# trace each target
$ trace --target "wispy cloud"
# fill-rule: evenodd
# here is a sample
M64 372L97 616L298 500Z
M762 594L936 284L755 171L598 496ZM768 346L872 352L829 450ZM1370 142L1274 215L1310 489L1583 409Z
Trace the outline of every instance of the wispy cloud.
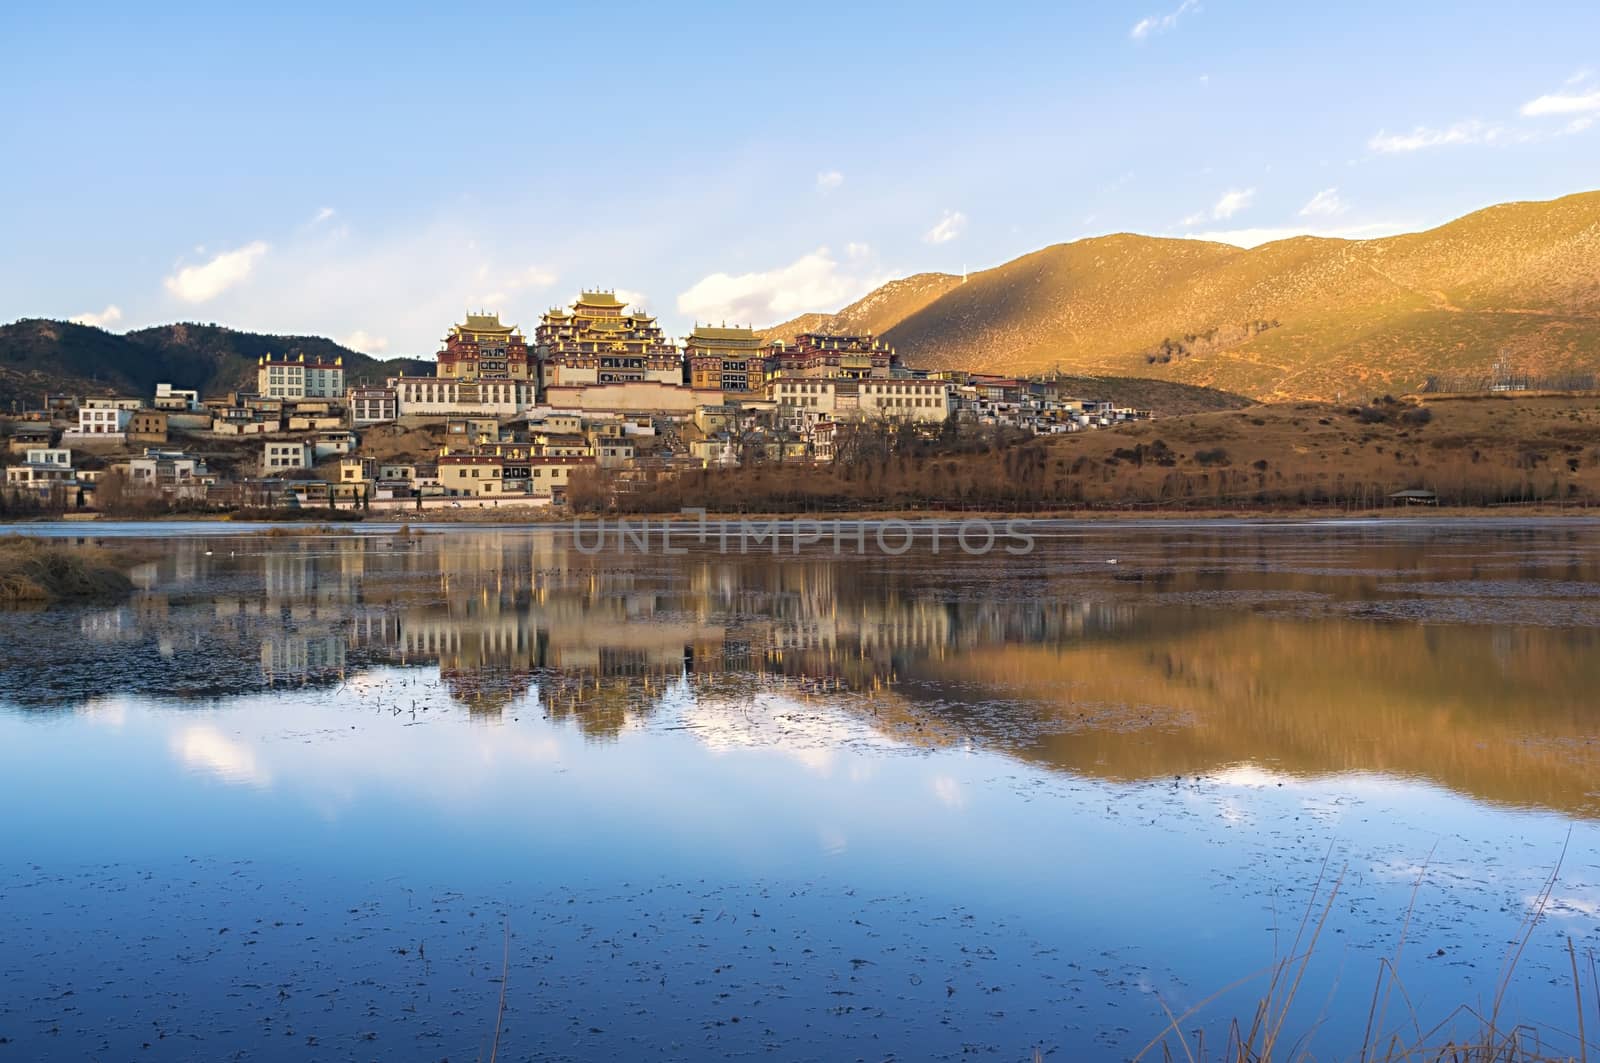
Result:
M559 275L555 271L545 267L537 266L530 266L508 279L506 283L511 289L532 288L545 288L553 286L559 279Z
M248 279L257 264L269 249L265 242L255 241L240 248L218 254L203 265L183 267L163 281L167 291L184 302L193 303L206 302Z
M839 170L828 170L817 173L816 186L819 191L826 192L839 188L844 182L844 175Z
M1181 18L1186 14L1200 10L1199 0L1183 0L1177 8L1167 13L1147 16L1136 22L1130 31L1130 37L1135 40L1143 40L1154 34L1164 33L1176 28Z
M1254 188L1239 190L1230 190L1222 195L1211 211L1211 218L1218 220L1224 220L1230 218L1249 207L1253 202L1256 192Z
M1556 115L1582 115L1600 113L1600 89L1585 93L1561 92L1541 96L1524 104L1520 113L1526 117L1538 117Z
M845 269L824 246L789 264L771 270L734 275L714 272L677 297L677 310L698 320L729 321L759 325L771 324L803 312L821 311L832 312L862 295L886 278L865 268L858 255L855 266Z
M336 212L334 208L325 206L318 210L311 221L310 225L317 225L329 220L335 216Z
M367 354L380 354L388 349L389 343L387 338L373 335L362 329L358 329L348 335L341 338L337 341L344 347Z
M1330 217L1344 213L1348 208L1339 195L1337 188L1328 188L1317 193L1298 213L1303 217Z
M938 222L922 236L923 242L932 245L939 245L950 242L960 236L966 226L967 218L962 212L946 210Z
M1441 128L1422 126L1414 127L1410 132L1393 134L1382 130L1368 141L1369 150L1381 153L1406 153L1447 146L1492 143L1503 138L1506 132L1502 126L1471 119Z
M86 312L75 316L70 319L73 323L100 328L106 328L120 321L123 316L121 309L113 303L100 312Z

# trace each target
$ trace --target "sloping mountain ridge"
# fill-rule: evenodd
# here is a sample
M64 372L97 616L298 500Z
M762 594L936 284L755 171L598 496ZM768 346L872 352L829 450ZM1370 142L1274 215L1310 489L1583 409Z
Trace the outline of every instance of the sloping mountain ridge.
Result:
M911 365L1025 373L1057 368L1072 373L1144 376L1218 388L1263 399L1336 398L1345 393L1415 390L1432 374L1487 375L1502 353L1516 369L1532 374L1600 370L1600 191L1550 201L1490 207L1426 232L1362 241L1299 237L1245 249L1225 244L1120 234L1055 245L950 284L920 307L909 307L892 283L812 327L868 321L858 306L906 307L904 314L880 311L870 319ZM1162 342L1222 335L1224 342L1187 344L1193 351L1162 361Z
M0 327L0 402L38 405L45 393L68 392L90 394L113 392L148 396L159 381L198 389L208 396L239 387L254 388L256 360L264 354L303 353L310 357L343 357L348 380L380 380L399 371L427 372L432 363L411 359L377 360L321 337L271 335L238 331L214 325L183 323L146 328L119 335L95 327L42 319L25 319Z
M961 284L961 277L940 273L921 273L888 282L834 314L808 313L769 328L757 330L762 340L781 339L791 342L797 334L812 332L852 335L867 333L881 334Z

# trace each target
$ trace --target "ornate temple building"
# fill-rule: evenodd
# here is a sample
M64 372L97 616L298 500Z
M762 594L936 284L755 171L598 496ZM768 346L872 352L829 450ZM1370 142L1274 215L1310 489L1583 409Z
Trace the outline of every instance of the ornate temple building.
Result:
M684 341L684 353L692 388L721 390L736 396L761 393L765 380L765 353L751 328L698 325Z
M569 311L552 308L543 317L535 336L541 371L541 383L545 388L649 382L676 385L683 384L683 364L679 349L668 340L653 316L629 309L613 292L582 292Z
M884 378L890 376L898 361L892 347L868 334L857 336L809 334L796 335L794 344L774 343L768 347L767 372L769 378L779 376L846 379Z
M453 326L443 341L444 345L437 355L439 378L472 383L479 380L530 380L530 352L526 341L515 325L502 325L497 314L469 314L464 324Z

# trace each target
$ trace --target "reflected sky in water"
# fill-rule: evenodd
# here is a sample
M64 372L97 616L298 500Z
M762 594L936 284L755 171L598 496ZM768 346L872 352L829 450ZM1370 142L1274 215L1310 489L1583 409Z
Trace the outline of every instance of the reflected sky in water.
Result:
M0 835L0 940L23 944L1 961L0 1054L176 1058L244 1051L257 1058L468 1058L492 1032L507 922L512 941L504 1049L514 1058L939 1057L982 1052L1126 1058L1161 1031L1163 1001L1178 1011L1269 962L1306 905L1324 860L1345 875L1300 1019L1309 1026L1338 982L1319 1041L1332 1054L1363 1021L1378 958L1392 951L1419 866L1429 857L1404 970L1418 1010L1435 1016L1492 994L1504 947L1571 834L1555 901L1517 973L1517 1016L1571 1026L1564 945L1600 950L1600 532L1585 525L1401 525L1322 527L1045 526L1028 557L764 555L579 553L562 530L266 536L185 527L152 545L127 603L0 613L0 794L17 810ZM1254 998L1235 993L1194 1023L1250 1013Z

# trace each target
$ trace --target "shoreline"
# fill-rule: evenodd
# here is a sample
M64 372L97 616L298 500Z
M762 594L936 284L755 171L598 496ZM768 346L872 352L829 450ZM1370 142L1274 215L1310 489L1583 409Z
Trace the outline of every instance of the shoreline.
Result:
M1118 508L1041 510L1034 512L1007 510L858 510L822 513L742 512L599 514L550 513L548 507L466 511L448 514L429 514L422 519L374 517L353 520L287 519L233 520L222 514L181 514L129 517L87 515L0 521L0 534L28 534L29 528L78 529L91 536L95 527L215 525L219 530L232 527L243 533L281 529L310 534L327 530L348 534L368 530L440 527L513 527L614 526L721 524L741 521L790 523L861 523L954 524L966 521L1101 524L1164 523L1315 524L1498 522L1537 521L1579 522L1600 520L1600 507L1538 505L1486 507L1418 506L1357 510L1298 507L1239 509Z

